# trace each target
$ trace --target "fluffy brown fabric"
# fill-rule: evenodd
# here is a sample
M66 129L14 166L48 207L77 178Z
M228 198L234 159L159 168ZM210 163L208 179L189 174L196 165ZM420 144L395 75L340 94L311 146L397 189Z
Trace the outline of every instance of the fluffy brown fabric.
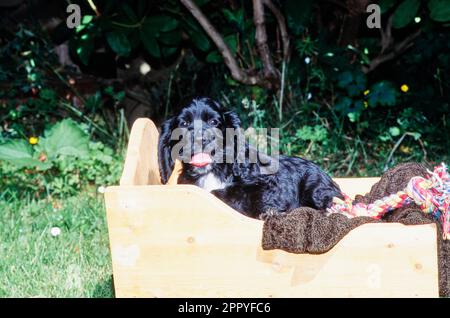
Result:
M358 217L350 219L345 216L337 214L326 216L311 208L299 208L283 215L271 215L266 217L263 229L262 247L267 250L272 249L281 249L293 253L304 253L319 254L327 252L334 246L351 230L359 225L371 222L398 222L408 225L427 224L435 221L431 216L424 214L417 206L412 205L398 209L388 214L381 220L376 220L366 217ZM378 183L374 185L369 193L363 196L359 195L354 199L359 202L369 203L388 195L404 189L411 178L415 176L427 176L427 166L415 163L407 163L398 165L385 173ZM438 225L438 243L440 296L450 296L450 241L442 240L441 226Z

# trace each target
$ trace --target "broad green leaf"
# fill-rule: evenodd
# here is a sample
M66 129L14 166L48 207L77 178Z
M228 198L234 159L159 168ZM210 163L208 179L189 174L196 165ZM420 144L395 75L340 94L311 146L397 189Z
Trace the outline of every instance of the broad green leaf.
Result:
M127 37L123 32L117 31L112 31L114 32L110 32L106 35L108 43L112 50L120 56L127 56L130 54L131 50L131 45Z
M155 33L172 31L178 27L178 20L170 16L166 15L159 15L155 16L151 16L145 19L144 23L143 24L143 28L147 29L147 31Z
M161 56L161 52L159 46L155 37L155 33L151 32L145 32L149 30L143 28L143 29L140 30L140 37L143 44L148 53L153 56L158 58Z
M238 22L237 19L231 10L227 9L223 9L222 12L228 21L231 22L237 23Z
M167 32L161 33L160 33L158 37L158 41L166 45L171 46L178 46L181 41L181 35L180 30L175 30Z
M350 108L352 104L352 99L346 96L344 96L339 98L335 104L335 109L340 112L345 113L347 113Z
M89 23L92 22L93 18L93 16L91 15L84 15L82 18L81 23L80 25L76 27L76 33L79 33L84 30Z
M340 73L337 78L337 83L340 88L342 88L346 89L346 90L350 96L356 96L360 95L362 90L365 88L366 84L366 79L364 75L360 72L355 72L345 71L341 73Z
M218 51L213 51L209 53L206 58L206 61L210 63L219 63L223 61L222 57Z
M93 16L91 15L85 15L82 17L82 21L81 21L83 25L87 25L88 24L93 20Z
M70 119L66 119L56 124L45 132L45 137L41 141L41 145L46 154L49 159L53 159L60 155L83 157L87 156L89 152L89 137L75 122Z
M395 126L389 128L389 132L391 136L395 137L399 136L401 132L399 127Z
M199 28L196 24L196 22L193 22L189 20L187 20L186 30L191 40L196 47L202 51L207 52L210 48L210 44L209 39L205 33L204 30Z
M176 47L169 47L163 46L161 49L162 56L167 57L169 57L176 53L178 50L178 48Z
M4 160L9 162L19 169L24 167L29 168L37 168L41 170L45 170L51 168L52 164L48 162L42 162L37 159L33 157L33 150L31 146L24 140L12 140L0 145L0 160Z
M339 87L344 88L348 85L353 81L353 76L352 72L348 71L345 71L345 72L340 73L337 78L337 83Z
M76 53L84 65L88 65L89 63L90 57L94 49L94 40L92 36L88 33L86 33L80 36L79 36L75 42L76 48Z
M9 160L9 162L13 164L17 169L24 168L35 168L41 171L47 170L51 168L53 165L50 161L42 162L35 158L19 158L14 160Z
M356 111L352 111L348 113L347 116L349 118L350 122L354 122L353 123L358 121L360 117L361 113Z
M123 2L121 5L122 9L125 13L128 18L133 22L137 22L138 20L138 18L133 10L127 3Z
M383 130L383 134L382 132L378 137L381 141L385 142L391 140L392 140L392 138L388 132L384 131Z
M209 40L203 33L203 32L188 31L190 38L196 47L202 51L207 51L210 49L210 45Z
M445 22L450 21L450 0L430 0L428 4L428 7L430 11L430 18L434 20L435 21L441 22Z
M32 158L33 150L31 145L24 140L12 140L0 145L0 160L13 160L21 158Z
M228 46L231 50L233 54L236 54L237 50L237 44L238 46L237 38L236 34L233 34L226 36L224 39Z
M223 9L222 12L228 21L240 26L242 24L241 17L241 10L237 11L234 12L228 9Z
M396 103L396 99L397 93L395 89L391 83L384 81L375 84L371 86L370 93L368 96L368 103L372 108L378 105L387 106L394 106Z
M397 1L398 0L380 0L379 3L379 4L381 11L382 15L384 13L394 6Z
M394 14L392 22L392 26L395 28L401 28L406 26L411 22L412 22L418 11L420 4L420 0L404 0L397 8L394 13Z

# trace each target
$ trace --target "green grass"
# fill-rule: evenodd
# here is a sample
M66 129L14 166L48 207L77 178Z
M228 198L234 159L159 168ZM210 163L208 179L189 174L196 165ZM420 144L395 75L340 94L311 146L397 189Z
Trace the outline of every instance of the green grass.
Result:
M103 198L80 194L79 196L51 202L50 200L4 200L0 202L0 297L113 297L112 274L108 236ZM51 233L51 227L57 227L61 228L61 234L55 237Z

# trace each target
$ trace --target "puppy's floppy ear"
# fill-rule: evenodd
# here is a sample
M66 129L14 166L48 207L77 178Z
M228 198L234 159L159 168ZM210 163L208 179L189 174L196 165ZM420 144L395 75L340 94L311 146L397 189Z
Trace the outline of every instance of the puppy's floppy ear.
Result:
M225 127L230 128L234 128L236 129L241 127L241 122L238 116L235 112L231 111L228 111L224 113Z
M174 162L171 156L171 137L174 121L175 123L175 118L170 118L163 123L161 127L161 132L159 138L158 149L158 153L159 169L162 183L166 184L173 170L174 166Z

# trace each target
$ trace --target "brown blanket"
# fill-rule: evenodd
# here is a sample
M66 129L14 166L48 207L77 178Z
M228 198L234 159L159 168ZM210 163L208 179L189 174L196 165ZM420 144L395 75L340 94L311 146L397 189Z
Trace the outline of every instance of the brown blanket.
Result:
M409 225L425 224L435 222L431 216L424 214L416 205L410 205L387 214L382 220L376 220L366 217L358 217L350 219L343 215L333 214L327 216L316 210L309 208L298 208L286 214L268 216L265 220L263 231L262 246L264 250L281 249L293 253L305 253L318 254L325 253L338 243L350 230L362 224L372 222L398 222ZM364 196L358 195L355 199L359 202L370 203L385 196L404 190L410 179L415 176L427 176L427 170L425 166L417 163L405 163L397 166L385 173L379 182L374 185L369 193ZM437 226L439 232L437 237L438 243L439 269L439 288L441 296L450 296L450 241L442 240L441 225Z

